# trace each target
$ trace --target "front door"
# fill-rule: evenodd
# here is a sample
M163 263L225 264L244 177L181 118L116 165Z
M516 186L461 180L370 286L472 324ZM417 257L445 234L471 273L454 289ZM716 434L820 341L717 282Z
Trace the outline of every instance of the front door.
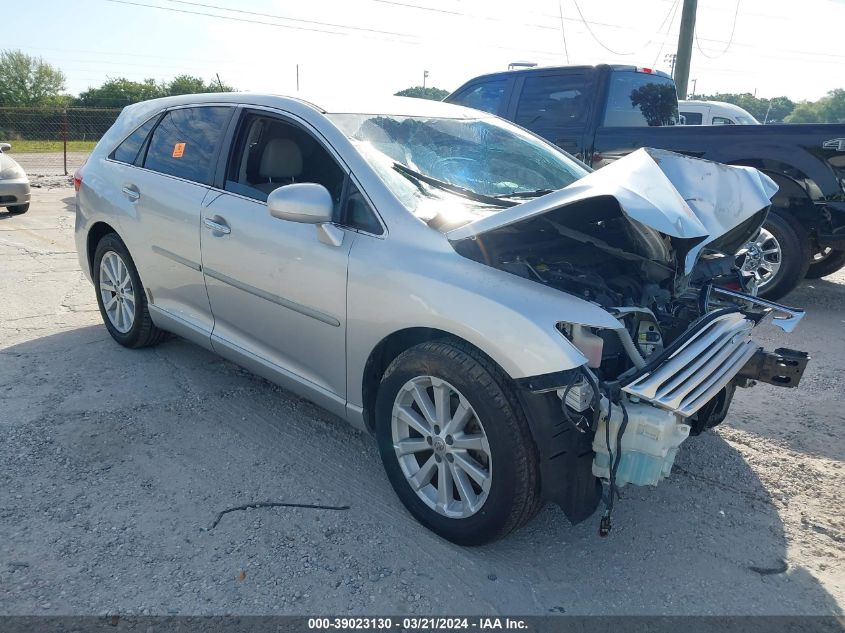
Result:
M269 362L278 371L325 395L333 394L345 400L346 287L348 254L356 233L347 230L339 247L320 242L316 226L272 218L266 206L267 195L275 188L296 182L315 182L326 186L339 209L346 173L323 146L303 127L265 114L245 112L240 123L225 176L224 192L216 192L204 202L201 242L203 271L214 320L212 344Z

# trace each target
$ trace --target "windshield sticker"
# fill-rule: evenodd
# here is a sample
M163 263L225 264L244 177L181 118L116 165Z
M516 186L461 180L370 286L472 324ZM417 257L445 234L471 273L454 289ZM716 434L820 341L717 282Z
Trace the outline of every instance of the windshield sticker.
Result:
M186 144L185 142L175 143L173 148L172 157L175 158L180 158L183 156Z

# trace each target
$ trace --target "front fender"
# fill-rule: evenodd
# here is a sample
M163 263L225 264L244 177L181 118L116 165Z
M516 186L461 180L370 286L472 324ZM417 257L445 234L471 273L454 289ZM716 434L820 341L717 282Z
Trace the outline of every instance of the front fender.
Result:
M373 349L390 334L409 328L432 328L446 332L469 342L488 355L514 379L553 373L583 365L587 360L554 326L561 321L612 329L622 327L614 317L596 305L542 285L461 257L446 244L442 251L425 253L424 265L410 252L392 254L395 246L386 241L358 240L352 248L349 266L347 332L348 393L350 400L360 398L365 365Z

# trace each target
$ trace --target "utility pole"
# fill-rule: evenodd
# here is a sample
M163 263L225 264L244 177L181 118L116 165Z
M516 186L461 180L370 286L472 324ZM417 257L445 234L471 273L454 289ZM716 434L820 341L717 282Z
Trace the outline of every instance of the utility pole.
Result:
M427 79L429 75L429 71L428 70L424 70L423 78L423 82L422 87L425 88L426 83L426 79Z
M697 92L697 79L692 79L693 87L692 92L691 90L690 96L694 96Z
M690 65L697 10L697 0L684 0L677 50L676 72L674 77L677 89L678 99L685 99L687 95L687 88L689 77Z
M297 62L296 67L296 89L298 93L300 89L299 76L299 65Z
M669 53L664 56L664 60L666 63L670 63L671 67L670 75L674 78L674 74L677 56L678 55Z

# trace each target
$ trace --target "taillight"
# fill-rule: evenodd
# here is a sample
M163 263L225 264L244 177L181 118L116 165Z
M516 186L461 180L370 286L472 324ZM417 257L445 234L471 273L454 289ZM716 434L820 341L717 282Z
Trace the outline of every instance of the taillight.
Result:
M638 67L636 70L637 72L649 74L654 74L654 69L642 67Z
M74 188L77 193L80 189L83 178L83 171L85 164L84 162L74 173L73 180Z

